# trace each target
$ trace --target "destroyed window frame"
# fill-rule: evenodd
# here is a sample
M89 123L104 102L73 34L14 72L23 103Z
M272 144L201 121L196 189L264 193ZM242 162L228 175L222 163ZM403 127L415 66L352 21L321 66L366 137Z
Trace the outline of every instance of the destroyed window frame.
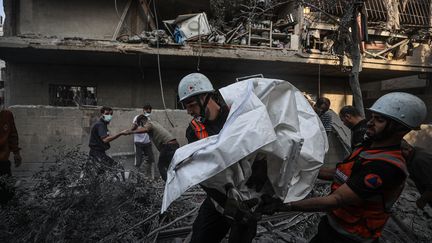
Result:
M49 98L48 102L50 106L67 107L84 106L82 105L93 106L97 106L97 86L95 85L91 86L87 85L63 84L49 84L48 92ZM84 89L86 92L91 92L94 96L94 102L87 101L87 95L82 95L78 100L77 95L77 91L81 94ZM61 92L63 91L67 92L64 97L61 97ZM73 92L73 97L66 97L72 94L69 92Z

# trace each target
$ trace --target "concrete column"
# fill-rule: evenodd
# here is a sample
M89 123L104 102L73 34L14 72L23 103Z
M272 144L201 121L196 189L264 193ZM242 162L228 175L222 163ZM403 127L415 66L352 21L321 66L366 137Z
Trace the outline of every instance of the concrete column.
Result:
M16 34L34 34L36 30L33 28L35 28L35 24L33 20L33 0L29 1L30 0L12 0L15 2L19 2L19 5L17 9L16 29Z
M396 30L400 29L400 15L398 7L399 3L399 0L385 0L384 3L387 10L387 28L390 30Z
M17 19L18 11L19 1L13 0L4 0L3 3L4 10L6 17L4 21L3 31L4 36L14 36L17 34L17 30L18 22L17 24L18 17Z

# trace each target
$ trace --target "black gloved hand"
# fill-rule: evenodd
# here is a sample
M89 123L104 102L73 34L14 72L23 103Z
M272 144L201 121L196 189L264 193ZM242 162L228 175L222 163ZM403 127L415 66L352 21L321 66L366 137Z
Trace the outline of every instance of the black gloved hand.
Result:
M261 217L261 215L252 211L251 209L259 203L259 199L255 198L248 200L243 201L239 201L235 199L228 198L226 201L224 209L224 215L228 218L232 220L240 223L244 223L246 224L251 221L258 221Z
M276 212L280 210L283 206L284 204L282 200L278 198L272 197L266 194L265 194L261 196L261 201L260 205L257 210L259 212L263 214L272 215Z
M267 161L265 160L256 160L252 165L252 173L250 177L246 183L247 188L253 188L257 191L255 192L260 192L263 188L265 184L269 181L267 174Z

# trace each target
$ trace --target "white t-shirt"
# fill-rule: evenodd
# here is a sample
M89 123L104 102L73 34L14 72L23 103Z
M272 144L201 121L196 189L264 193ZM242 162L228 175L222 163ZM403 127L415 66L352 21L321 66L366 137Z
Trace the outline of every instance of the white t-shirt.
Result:
M134 134L134 142L145 143L150 143L150 139L148 133L140 133L138 134ZM138 115L136 116L135 116L133 120L133 124L136 124L136 121L139 115Z

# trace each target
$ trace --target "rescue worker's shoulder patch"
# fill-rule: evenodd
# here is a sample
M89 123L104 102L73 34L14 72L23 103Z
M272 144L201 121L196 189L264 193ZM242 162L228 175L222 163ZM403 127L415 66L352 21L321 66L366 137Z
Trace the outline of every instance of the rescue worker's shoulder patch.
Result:
M380 176L375 174L367 174L364 178L364 184L368 187L374 189L380 187L382 184L382 180Z

